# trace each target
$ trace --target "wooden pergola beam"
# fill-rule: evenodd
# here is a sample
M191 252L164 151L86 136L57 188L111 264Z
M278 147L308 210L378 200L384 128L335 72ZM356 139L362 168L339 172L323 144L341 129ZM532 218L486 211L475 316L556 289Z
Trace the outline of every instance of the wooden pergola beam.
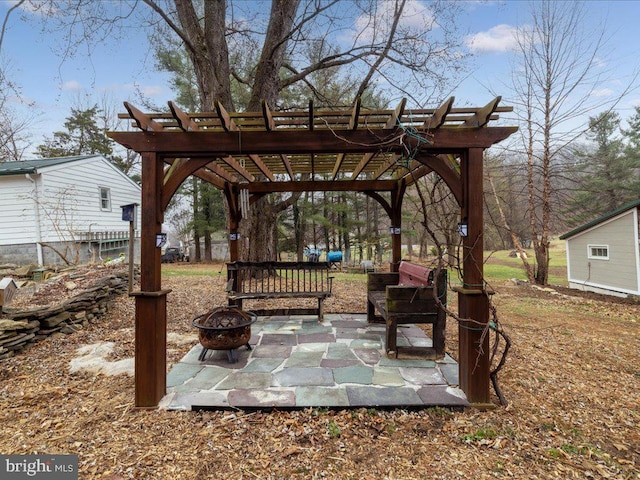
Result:
M501 100L501 96L498 96L490 102L479 110L461 125L464 127L472 127L477 128L484 127L490 120L492 115L495 111L497 109L498 105Z
M213 161L206 165L206 168L214 173L221 178L228 182L233 183L238 183L238 179L235 175L231 174L225 170L220 166Z
M353 130L357 129L360 110L361 108L361 99L362 98L358 97L355 102L349 122L348 127L349 130ZM343 153L339 153L337 156L332 173L331 178L333 180L335 180L341 168L343 162L346 155Z
M181 158L170 161L168 168L166 169L164 173L163 184L166 184L174 173L177 168L181 165L188 161L188 159L184 158Z
M291 163L287 155L283 154L279 154L282 161L286 171L292 181L294 178L294 173L292 168Z
M181 159L179 161L168 158L163 161L170 164L179 164L171 170L171 175L165 174L161 198L161 202L162 212L166 209L171 199L181 184L189 175L193 175L215 186L216 188L223 189L227 182L210 171L201 169L211 161L203 158L197 159Z
M235 132L239 130L239 128L231 117L226 110L219 101L216 101L215 104L216 111L220 120L222 124L223 129L227 132Z
M359 192L374 191L392 191L397 185L397 180L362 180L358 181L352 180L323 181L311 180L305 181L297 180L288 182L252 183L247 186L250 193L302 192L335 191L355 191Z
M124 102L124 105L131 118L135 121L137 127L144 131L163 131L163 126L157 122L153 120L147 115L139 110L128 102Z
M432 130L440 128L444 124L446 120L447 115L451 112L452 107L455 97L451 96L449 99L436 109L432 116L425 120L423 127L425 129Z
M238 132L240 136L244 135L228 113L224 108L219 101L216 101L215 105L218 114L222 123L223 127L226 132ZM249 157L264 176L273 181L275 177L268 167L264 164L257 153L250 153ZM236 150L242 151L241 147ZM239 141L241 142L241 137L239 137Z
M196 134L177 131L147 132L108 132L108 136L121 144L138 152L155 151L169 156L194 158L200 156L228 156L230 152L261 155L285 155L308 154L312 151L316 154L357 153L387 151L399 152L402 146L398 145L397 129L361 129L353 131L340 131L339 135L330 130L320 129L312 131L297 131L277 130L272 132L248 131L236 134L203 131ZM517 127L493 127L472 129L452 128L441 128L431 132L431 143L423 149L433 153L457 153L467 148L488 148L506 138L517 131ZM413 146L413 140L409 138L405 141L409 147ZM362 161L357 170L361 172L365 165Z
M403 114L406 103L406 98L403 98L399 105L396 108L391 116L388 120L385 126L385 129L392 129L398 122ZM374 157L376 155L376 151L371 153L366 153L361 161L351 175L351 179L356 179L357 177L367 165Z
M273 131L276 127L275 121L272 114L266 101L262 100L261 103L263 117L266 131Z
M400 157L400 155L396 154L392 154L388 159L383 162L377 170L373 173L372 178L377 179L381 177L388 170L394 165L396 164Z
M267 166L262 160L259 155L255 154L248 154L249 157L264 176L271 181L275 181L275 177Z
M405 180L407 188L417 182L416 181L434 171L426 165L421 165L421 166L409 172L402 177Z
M199 131L200 129L198 125L183 111L172 101L169 101L168 104L171 112L173 116L176 120L180 129L186 132L193 131Z
M225 163L245 179L250 182L253 182L256 178L242 166L238 162L233 156L225 155L218 158Z

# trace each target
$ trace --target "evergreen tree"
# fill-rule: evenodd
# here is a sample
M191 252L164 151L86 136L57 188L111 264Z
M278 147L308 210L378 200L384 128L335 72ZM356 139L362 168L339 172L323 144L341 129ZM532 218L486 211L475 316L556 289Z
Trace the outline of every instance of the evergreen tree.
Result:
M113 152L110 139L105 135L105 129L99 127L99 122L102 111L95 105L85 110L72 108L70 116L66 118L64 125L66 131L54 132L52 139L45 138L44 143L38 146L36 150L41 157L56 157L95 154L99 154L109 158Z
M580 224L613 210L630 201L637 199L639 194L637 173L639 166L638 157L633 155L633 137L625 149L625 138L621 135L620 122L620 116L615 112L609 111L590 118L588 138L593 142L593 147L577 152L578 162L578 190L569 203L570 208L569 219L574 224Z
M630 166L630 179L632 200L640 198L640 106L636 106L634 115L628 120L629 130L622 130L625 138L625 143L624 154Z

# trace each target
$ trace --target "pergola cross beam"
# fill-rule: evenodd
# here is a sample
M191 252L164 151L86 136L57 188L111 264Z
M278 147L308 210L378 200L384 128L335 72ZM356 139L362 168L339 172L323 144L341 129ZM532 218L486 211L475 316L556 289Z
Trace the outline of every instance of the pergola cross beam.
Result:
M402 100L388 120L384 127L387 129L391 129L395 127L399 122L401 118L405 108L406 104L406 98L403 98ZM377 153L375 152L365 154L360 162L351 175L351 179L356 179L361 172L374 157Z

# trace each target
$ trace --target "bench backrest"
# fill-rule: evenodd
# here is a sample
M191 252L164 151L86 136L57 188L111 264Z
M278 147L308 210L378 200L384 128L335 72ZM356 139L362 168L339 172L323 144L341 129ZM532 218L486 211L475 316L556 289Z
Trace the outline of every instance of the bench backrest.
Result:
M404 261L402 261L398 269L399 275L399 285L410 286L428 286L432 284L435 271L431 268Z
M228 284L227 291L238 293L287 293L310 292L331 292L332 278L329 274L331 265L327 262L233 262L227 263Z
M401 261L398 272L398 285L403 286L430 287L434 287L434 276L438 270L405 261ZM447 274L447 269L441 269L437 281L437 295L441 302L446 304Z

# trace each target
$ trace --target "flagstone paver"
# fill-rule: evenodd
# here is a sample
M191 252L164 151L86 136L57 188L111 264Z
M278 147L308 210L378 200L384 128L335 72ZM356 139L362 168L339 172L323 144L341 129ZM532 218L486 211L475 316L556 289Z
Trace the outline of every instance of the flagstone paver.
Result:
M324 351L295 351L297 352L292 352L290 357L285 361L285 367L320 367L321 362L324 355Z
M345 407L350 406L348 397L345 389L335 387L305 386L297 387L295 391L296 401L296 405L300 407Z
M373 378L373 368L366 366L348 366L350 367L337 368L333 369L333 373L334 379L337 384L356 384L371 385Z
M331 369L324 368L291 367L275 373L273 376L273 386L330 386L335 384Z
M389 359L384 351L385 326L381 324L367 324L366 315L340 314L326 314L322 323L312 316L283 316L261 317L252 326L251 351L242 347L237 350L239 362L228 364L227 351L209 351L203 363L197 359L203 348L197 343L179 362L172 366L167 377L168 393L161 403L161 408L180 410L203 408L249 408L366 407L466 406L467 402L463 392L458 387L458 365L449 355L439 362L421 358L419 351ZM419 327L404 324L399 333L399 344L415 347L431 345L431 340Z

